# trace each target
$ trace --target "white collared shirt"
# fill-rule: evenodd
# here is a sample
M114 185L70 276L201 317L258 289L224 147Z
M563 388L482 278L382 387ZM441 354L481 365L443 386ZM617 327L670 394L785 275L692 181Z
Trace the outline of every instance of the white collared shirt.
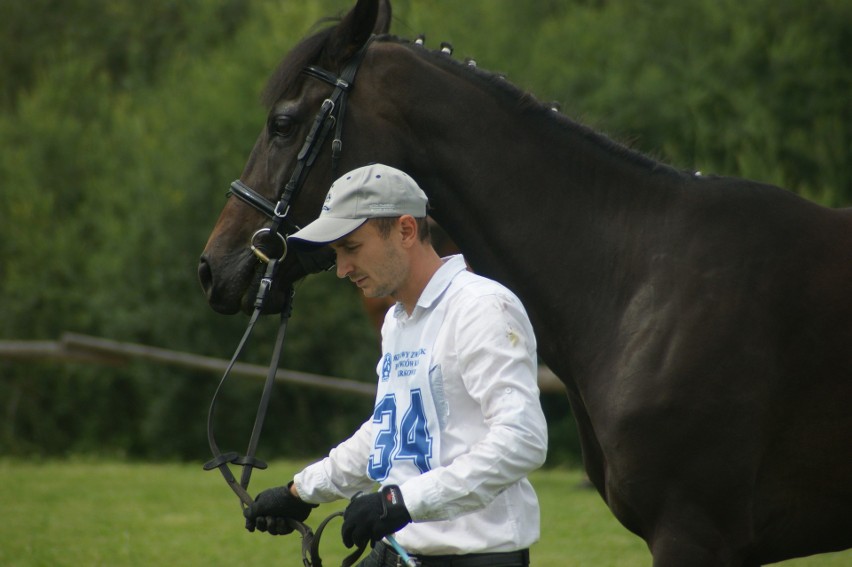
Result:
M297 474L294 481L302 499L316 504L350 496L379 484L398 484L413 522L395 534L400 544L413 554L456 554L509 551L528 547L539 538L539 504L526 475L545 461L548 431L538 398L535 337L525 311L517 297L500 284L468 272L462 256L453 256L432 276L409 317L400 303L388 312L382 329L383 355L377 366L379 383L374 415L350 438L331 451L328 457Z

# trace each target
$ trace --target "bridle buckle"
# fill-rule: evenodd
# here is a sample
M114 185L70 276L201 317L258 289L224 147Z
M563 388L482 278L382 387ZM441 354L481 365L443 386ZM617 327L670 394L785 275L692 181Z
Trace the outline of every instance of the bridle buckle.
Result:
M273 212L275 216L281 219L285 218L289 214L290 207L289 203L285 203L280 200L276 205ZM284 208L283 212L280 211L283 206Z

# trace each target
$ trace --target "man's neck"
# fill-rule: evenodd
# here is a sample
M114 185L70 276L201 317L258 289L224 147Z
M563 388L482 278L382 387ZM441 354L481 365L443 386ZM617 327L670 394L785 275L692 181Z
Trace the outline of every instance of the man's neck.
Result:
M412 256L410 265L411 269L405 289L401 291L395 299L402 304L407 314L411 315L422 293L435 273L440 269L443 264L441 259L431 245L425 245L411 251Z

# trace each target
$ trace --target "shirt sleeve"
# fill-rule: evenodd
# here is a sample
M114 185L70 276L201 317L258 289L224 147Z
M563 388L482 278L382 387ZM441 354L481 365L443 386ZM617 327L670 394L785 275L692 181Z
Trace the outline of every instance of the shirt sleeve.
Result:
M307 467L295 475L294 483L300 498L306 502L318 504L345 498L350 498L358 492L368 490L375 484L366 474L367 461L371 452L371 420L368 420L348 439L332 449L327 457Z
M414 521L448 520L485 507L507 488L525 477L544 463L547 449L547 426L540 404L537 380L536 345L533 331L520 301L512 295L492 294L473 298L463 298L447 317L456 351L461 379L468 393L480 406L487 433L448 465L434 469L407 481L401 487L404 500Z

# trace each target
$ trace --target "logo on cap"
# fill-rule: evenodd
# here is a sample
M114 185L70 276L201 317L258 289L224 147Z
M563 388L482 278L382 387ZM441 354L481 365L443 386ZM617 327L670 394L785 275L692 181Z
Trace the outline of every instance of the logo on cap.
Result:
M331 203L333 196L333 185L332 187L327 194L322 208L322 211L326 212L331 211Z

